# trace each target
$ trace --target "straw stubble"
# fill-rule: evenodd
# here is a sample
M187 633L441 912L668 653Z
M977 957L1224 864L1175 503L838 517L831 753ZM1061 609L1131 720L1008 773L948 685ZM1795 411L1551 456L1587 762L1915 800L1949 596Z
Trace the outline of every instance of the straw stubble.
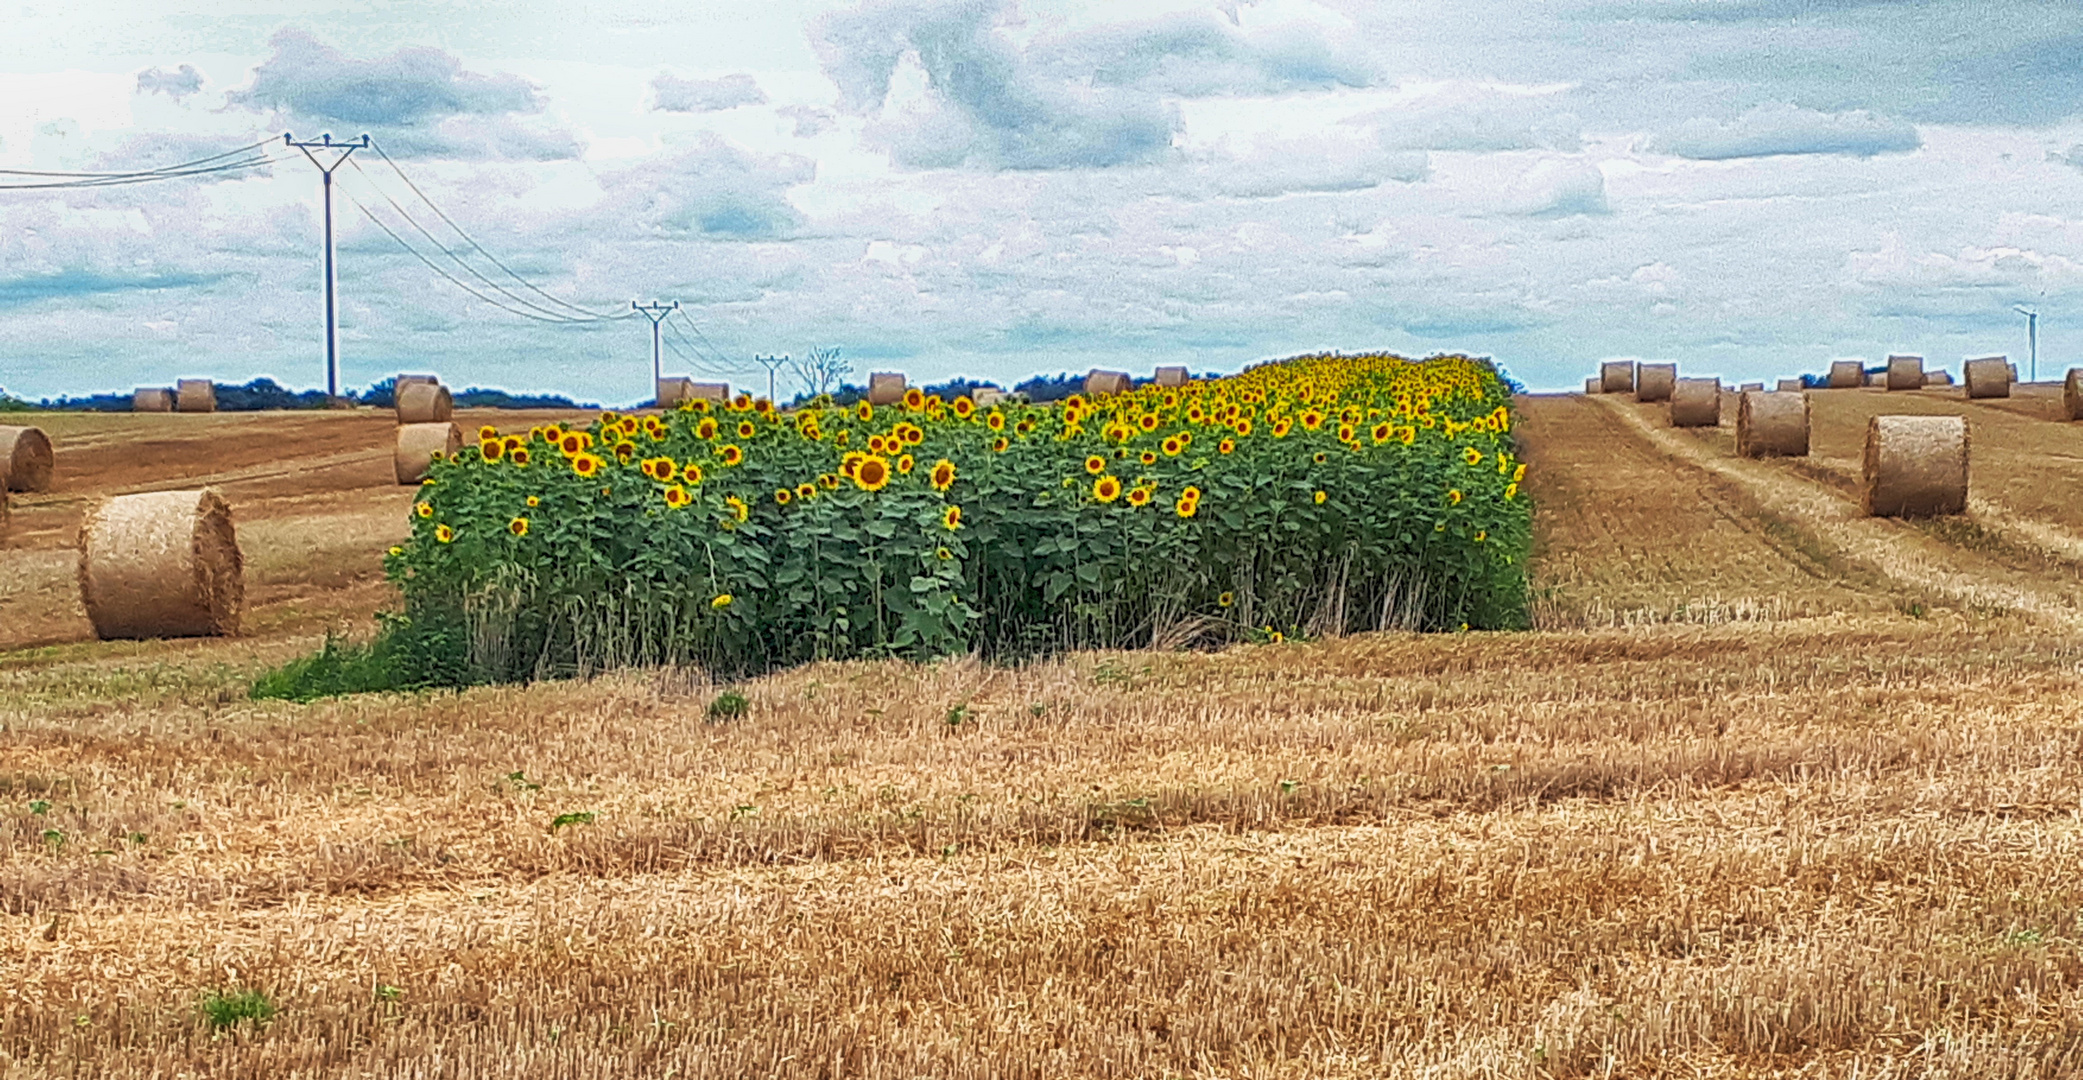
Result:
M81 524L77 573L82 600L97 636L106 639L236 635L244 602L243 562L229 506L213 488L125 495L108 498L89 512Z

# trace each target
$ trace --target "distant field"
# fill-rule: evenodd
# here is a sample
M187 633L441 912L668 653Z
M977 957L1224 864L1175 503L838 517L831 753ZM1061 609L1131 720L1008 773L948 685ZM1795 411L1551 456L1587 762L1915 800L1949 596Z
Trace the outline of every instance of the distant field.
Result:
M1817 392L1812 459L1737 462L1730 428L1680 432L1632 399L1536 395L1519 406L1537 525L1534 633L1372 636L1201 653L1085 653L1031 666L819 664L753 681L744 719L709 719L715 688L672 674L299 706L246 700L251 674L368 622L389 599L379 554L403 535L411 491L391 484L388 413L38 417L58 445L58 488L18 499L0 575L0 1076L1353 1076L2066 1076L2083 1065L2083 425L2057 422L2058 387L1987 404L1953 390ZM207 483L235 503L249 569L248 635L224 641L96 644L78 607L69 544L92 496ZM1858 518L1853 487L1866 418L1878 412L1958 412L1973 423L1975 501L1967 518L1917 524ZM215 1033L197 1009L207 993L262 989L278 1015ZM520 429L554 414L493 414Z

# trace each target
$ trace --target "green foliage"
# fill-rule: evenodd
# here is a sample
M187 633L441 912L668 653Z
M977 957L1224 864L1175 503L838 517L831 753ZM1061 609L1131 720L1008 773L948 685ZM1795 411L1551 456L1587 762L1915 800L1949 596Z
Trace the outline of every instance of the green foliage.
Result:
M253 700L279 699L301 702L354 693L459 688L478 682L470 669L467 647L459 627L387 613L381 616L378 634L366 643L354 643L329 633L320 651L260 675L248 692Z
M550 823L550 831L554 833L568 826L593 823L598 815L594 812L569 812L555 816Z
M250 1022L256 1025L263 1024L277 1014L278 1008L264 992L256 989L246 989L229 992L215 991L206 994L198 1004L198 1010L212 1029L221 1031L233 1028L243 1022Z
M743 718L749 712L749 698L734 690L727 690L712 700L707 709L707 716L712 721L733 720Z

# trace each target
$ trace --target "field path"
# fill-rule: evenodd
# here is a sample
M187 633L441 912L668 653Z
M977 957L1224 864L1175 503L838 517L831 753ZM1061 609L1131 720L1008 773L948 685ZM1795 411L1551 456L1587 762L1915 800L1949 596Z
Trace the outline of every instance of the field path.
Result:
M2018 612L2070 630L2083 629L2083 611L2078 611L2078 589L2045 573L2035 573L1985 553L1945 541L1909 522L1863 517L1846 485L1823 482L1812 475L1816 465L1795 466L1723 456L1717 448L1685 433L1652 423L1650 410L1616 398L1586 398L1676 460L1700 468L1737 485L1812 536L1835 556L1866 566L1906 588L1928 590L1952 604L1968 608L1993 608ZM1821 465L1831 473L1843 473L1842 463L1825 460ZM1890 402L1922 401L1917 398L1895 398Z
M1754 621L1893 608L1888 582L1830 562L1753 498L1746 488L1708 469L1674 464L1670 454L1621 416L1586 398L1572 395L1521 398L1517 434L1529 469L1529 492L1537 507L1534 569L1543 625Z

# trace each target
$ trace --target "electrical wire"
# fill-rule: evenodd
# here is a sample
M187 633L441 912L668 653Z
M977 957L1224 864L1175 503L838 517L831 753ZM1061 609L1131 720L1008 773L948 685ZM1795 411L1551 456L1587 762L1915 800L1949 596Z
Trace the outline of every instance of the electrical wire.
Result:
M722 351L714 346L702 331L699 325L692 320L691 316L686 313L685 309L675 309L675 313L679 314L700 340L709 347L710 351L717 356L719 361L728 365L729 361L722 359L723 355Z
M372 147L392 170L415 194L476 251L501 269L523 286L555 304L590 318L599 319L614 317L573 304L549 293L527 280L488 251L466 232L421 190L394 160L390 158L380 145L372 142Z
M705 351L690 339L668 318L665 323L666 329L700 359L695 362L714 372L734 374L742 374L745 370L742 365L735 364L715 350Z
M276 163L277 159L266 154L246 160L211 167L119 177L16 184L0 184L0 190L57 190L123 186L255 168Z
M457 278L418 250L400 236L357 199L348 194L349 201L401 247L439 275L474 297L504 312L537 321L562 325L571 325L573 320L559 318L553 319L525 310L508 306L478 291L467 283Z
M75 172L28 170L0 168L0 175L87 179L107 179L131 177L147 177L162 173L193 168L252 151L271 144L275 140L267 139L250 145L192 161L159 167L153 169L127 172Z
M741 370L732 365L704 355L669 320L663 324L670 334L661 339L680 361L694 370L709 374L736 375L743 374ZM696 355L691 357L674 341L675 337Z
M582 322L601 321L596 317L581 319L530 301L488 277L450 249L424 227L403 207L377 184L359 164L349 159L349 163L406 222L430 243L465 271L479 280L486 287L506 297L514 303L537 312L550 321L567 322Z

